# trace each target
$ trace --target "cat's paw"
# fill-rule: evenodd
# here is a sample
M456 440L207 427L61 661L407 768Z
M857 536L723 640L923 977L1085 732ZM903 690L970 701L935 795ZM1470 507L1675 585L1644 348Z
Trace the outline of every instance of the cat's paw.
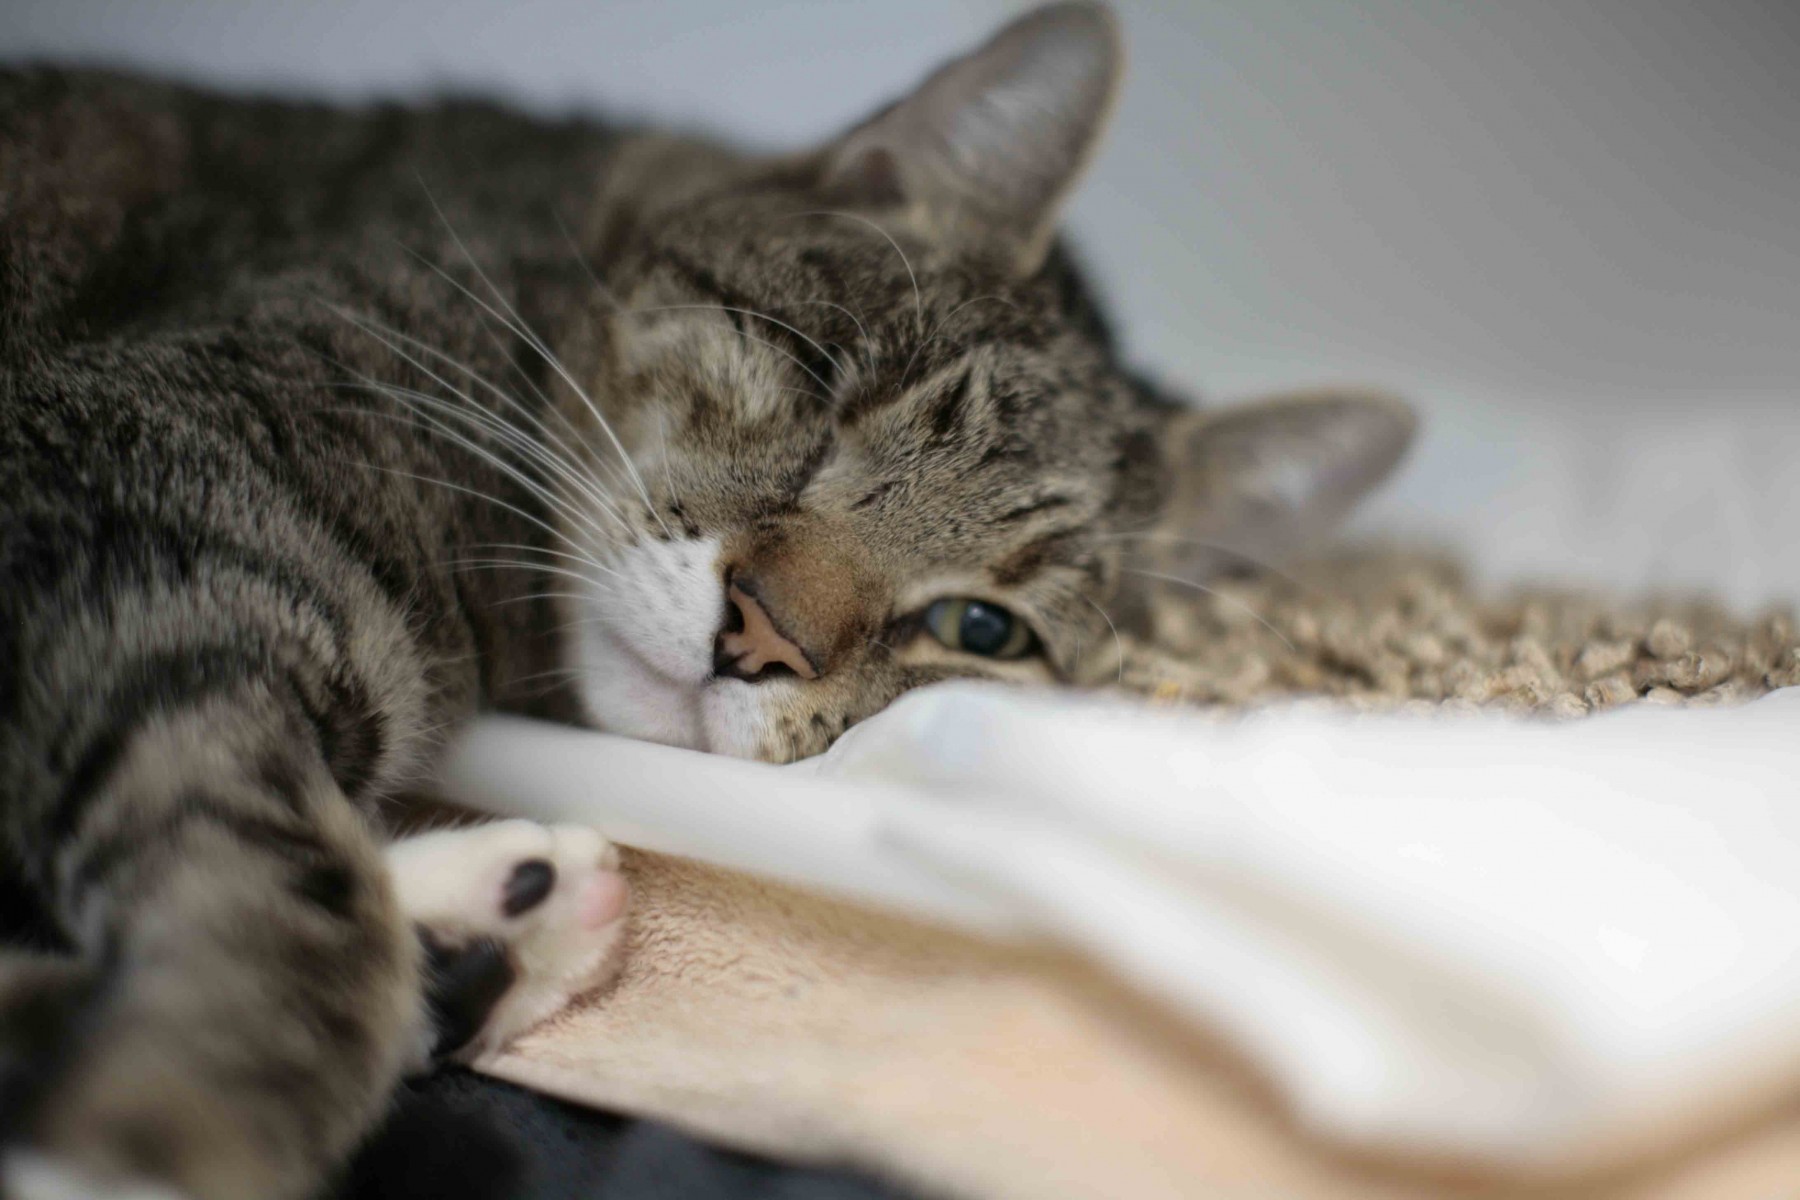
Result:
M401 906L420 931L428 959L427 986L433 1057L470 1061L498 1049L581 994L603 984L617 968L629 895L615 847L587 827L511 820L459 829L432 832L394 843L387 855Z

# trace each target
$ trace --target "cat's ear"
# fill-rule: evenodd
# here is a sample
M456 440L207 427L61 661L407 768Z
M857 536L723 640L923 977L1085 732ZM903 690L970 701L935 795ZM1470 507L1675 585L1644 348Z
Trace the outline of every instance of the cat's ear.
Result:
M1157 527L1132 540L1136 564L1199 578L1238 564L1277 561L1294 554L1329 531L1364 496L1392 472L1411 441L1417 420L1409 407L1395 398L1373 393L1324 391L1279 395L1258 402L1214 411L1178 410L1169 416L1162 440L1167 495Z
M1003 253L1021 275L1035 271L1048 251L1060 205L1089 160L1110 113L1123 63L1115 19L1103 5L1069 2L1038 9L1015 20L978 49L941 67L914 91L849 132L826 152L822 182L827 192L862 207L900 207L920 233L955 247Z

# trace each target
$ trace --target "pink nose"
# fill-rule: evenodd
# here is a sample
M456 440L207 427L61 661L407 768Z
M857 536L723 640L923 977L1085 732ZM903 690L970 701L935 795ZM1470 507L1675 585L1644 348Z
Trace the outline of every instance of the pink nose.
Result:
M778 629L761 603L735 582L727 588L728 612L725 626L714 641L714 673L754 682L789 672L805 679L817 679L818 671L802 650Z

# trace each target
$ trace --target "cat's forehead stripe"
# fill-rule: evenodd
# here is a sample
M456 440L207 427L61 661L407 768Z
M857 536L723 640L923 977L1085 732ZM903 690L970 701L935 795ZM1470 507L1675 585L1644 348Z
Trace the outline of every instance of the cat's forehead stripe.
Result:
M1010 551L990 568L990 574L996 583L1004 587L1018 587L1049 568L1059 566L1073 566L1083 555L1076 530L1063 528L1041 535Z
M1068 507L1076 503L1075 497L1067 495L1049 495L1034 498L1016 507L997 515L994 519L997 524L1011 524L1050 510Z

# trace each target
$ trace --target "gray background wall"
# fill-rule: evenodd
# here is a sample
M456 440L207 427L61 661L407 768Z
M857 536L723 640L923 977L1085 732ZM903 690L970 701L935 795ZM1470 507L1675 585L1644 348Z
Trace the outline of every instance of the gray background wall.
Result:
M1462 540L1489 570L1638 583L1709 584L1740 601L1800 595L1800 67L1800 4L1741 0L1259 0L1121 3L1133 64L1113 135L1070 215L1139 359L1222 400L1327 379L1381 382L1415 398L1431 420L1421 452L1367 521ZM119 60L235 85L355 96L421 92L451 82L497 90L539 108L598 107L703 124L779 147L829 135L1022 6L1000 0L828 3L816 0L538 0L510 4L423 0L3 0L0 55Z

